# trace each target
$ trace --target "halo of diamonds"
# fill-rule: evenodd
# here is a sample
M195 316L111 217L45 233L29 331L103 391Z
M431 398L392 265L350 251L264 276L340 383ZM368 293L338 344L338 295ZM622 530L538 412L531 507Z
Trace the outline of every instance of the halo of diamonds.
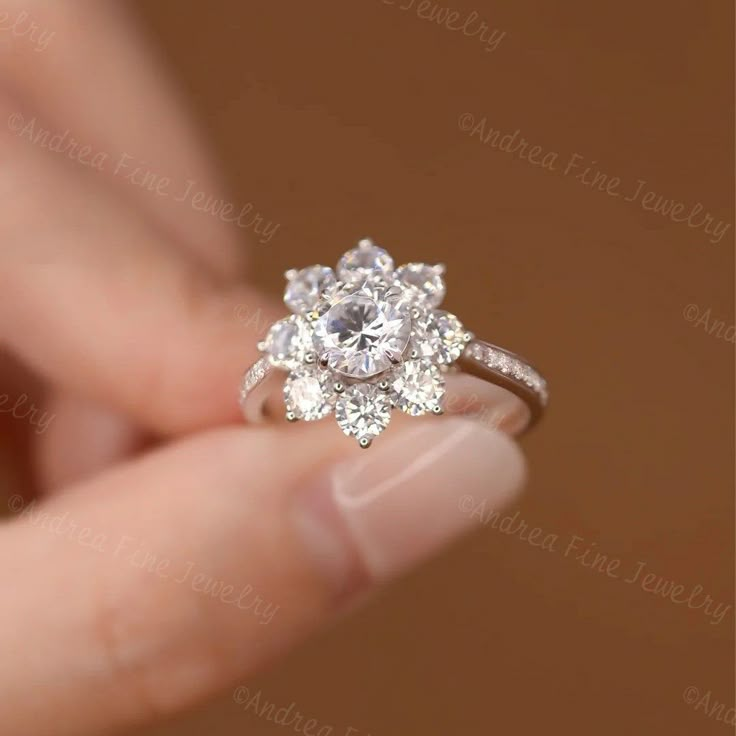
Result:
M389 424L392 410L397 409L409 415L441 414L446 372L463 353L472 337L456 316L438 308L445 294L444 266L411 262L396 269L391 255L368 239L341 257L336 270L320 265L288 271L284 302L294 314L273 324L259 348L267 365L289 372L283 391L289 421L317 421L333 412L342 431L366 448Z

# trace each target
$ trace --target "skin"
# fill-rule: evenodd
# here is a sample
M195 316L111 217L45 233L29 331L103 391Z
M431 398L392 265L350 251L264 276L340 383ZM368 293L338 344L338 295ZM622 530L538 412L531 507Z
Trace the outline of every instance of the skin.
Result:
M391 439L369 451L383 469L357 470L365 455L339 433L333 421L286 427L243 427L234 396L244 367L255 359L260 325L276 320L284 311L248 284L246 233L220 219L136 185L114 169L125 154L172 181L171 191L181 192L192 178L204 192L227 199L216 168L154 57L118 5L103 0L47 3L1 1L0 18L26 12L38 27L54 34L41 52L33 35L0 30L0 244L0 396L29 396L18 410L0 412L2 478L11 511L0 527L1 584L6 592L0 614L0 713L3 735L94 734L142 725L175 713L240 682L381 584L415 565L470 526L459 514L446 519L439 502L454 502L453 480L493 505L509 503L523 480L524 464L516 445L502 433L473 429L462 419L397 421ZM77 141L109 156L99 171L25 138L5 123L14 115L56 133L68 130ZM438 507L426 524L408 518L391 538L381 536L397 517L390 494L399 485L404 500L416 495L416 510ZM427 445L444 457L436 469L423 459ZM309 509L313 524L297 522L296 507ZM262 318L245 323L233 317L244 309ZM490 391L485 403L498 406L501 399ZM355 494L370 479L372 494Z

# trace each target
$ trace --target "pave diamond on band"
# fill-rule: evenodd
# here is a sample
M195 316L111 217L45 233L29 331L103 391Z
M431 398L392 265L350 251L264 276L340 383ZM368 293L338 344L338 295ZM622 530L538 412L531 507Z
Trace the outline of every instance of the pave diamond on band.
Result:
M262 420L266 408L264 384L283 371L289 372L282 388L286 419L314 421L333 413L341 430L367 448L388 425L394 409L412 416L443 413L447 374L462 371L507 389L521 398L530 409L530 425L539 418L548 400L546 381L527 361L501 348L473 338L455 315L437 308L445 295L444 266L412 263L394 269L394 261L386 251L366 239L340 259L336 273L322 265L288 272L284 301L294 314L273 324L259 348L264 355L245 373L241 387L241 403L246 421Z

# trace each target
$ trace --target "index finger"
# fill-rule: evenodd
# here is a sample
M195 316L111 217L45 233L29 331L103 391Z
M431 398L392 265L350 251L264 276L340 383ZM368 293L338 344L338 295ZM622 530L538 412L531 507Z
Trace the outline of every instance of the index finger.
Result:
M81 0L49 3L36 0L1 0L0 15L5 32L0 35L0 44L10 47L10 53L0 54L0 76L37 113L18 134L52 151L51 138L64 136L64 143L54 155L87 167L156 222L163 225L172 239L221 274L230 276L242 268L246 230L235 225L238 206L228 207L224 185L200 134L192 123L183 100L171 84L161 63L125 10L118 2ZM77 149L91 148L91 155L86 157L71 153L72 141ZM201 191L203 202L195 207L193 199ZM222 214L226 209L234 212L227 217Z

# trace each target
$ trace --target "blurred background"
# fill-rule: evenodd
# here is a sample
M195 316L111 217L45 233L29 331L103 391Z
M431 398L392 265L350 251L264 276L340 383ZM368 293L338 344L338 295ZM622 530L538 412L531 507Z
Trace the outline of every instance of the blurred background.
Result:
M727 0L650 0L646 2L507 0L327 0L309 2L137 0L132 6L170 66L229 173L233 203L250 203L274 227L268 238L250 232L255 279L279 294L284 269L335 260L362 236L371 236L401 261L422 260L448 263L448 306L479 335L530 357L549 378L553 400L546 421L524 441L532 475L523 501L445 555L386 591L366 608L305 645L248 686L250 694L316 723L307 733L346 736L588 734L720 734L729 726L696 706L704 697L734 705L734 361L733 4ZM245 708L228 692L219 701L149 733L158 736L276 734L299 730ZM539 527L536 546L527 539Z

